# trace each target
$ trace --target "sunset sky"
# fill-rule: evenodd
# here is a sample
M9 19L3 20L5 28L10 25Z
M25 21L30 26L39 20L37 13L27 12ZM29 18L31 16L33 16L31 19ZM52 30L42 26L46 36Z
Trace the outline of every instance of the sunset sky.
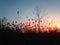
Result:
M19 16L19 20L24 21L28 20L26 18L27 15L29 18L35 18L36 17L35 10L36 12L36 7L37 5L40 9L41 13L40 17L42 15L44 10L45 10L45 13L48 13L44 16L43 14L44 18L46 18L47 20L47 16L49 21L50 20L54 20L56 24L57 21L59 24L60 20L60 1L58 0L0 0L0 17L4 17L4 16L10 21L14 20L18 20L18 18ZM18 17L17 12L19 9L19 15ZM34 11L34 15L33 13Z

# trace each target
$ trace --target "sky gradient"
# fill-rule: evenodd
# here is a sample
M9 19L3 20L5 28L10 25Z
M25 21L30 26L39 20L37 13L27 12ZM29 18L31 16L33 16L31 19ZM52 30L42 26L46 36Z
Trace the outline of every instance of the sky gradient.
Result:
M47 15L51 17L49 18L51 18L55 17L60 19L59 17L60 15L60 1L58 0L0 0L0 17L4 17L4 16L10 21L14 20L18 20L19 17L19 20L24 21L28 20L26 18L27 15L29 18L32 18L36 17L35 10L36 12L35 7L38 6L39 7L43 14L44 9L47 14L48 12L48 14L44 16L47 17ZM17 13L18 9L19 11L19 16ZM41 13L40 17L42 15ZM34 15L33 13L34 11ZM58 20L57 18L56 20ZM59 20L59 22L60 22L60 21Z

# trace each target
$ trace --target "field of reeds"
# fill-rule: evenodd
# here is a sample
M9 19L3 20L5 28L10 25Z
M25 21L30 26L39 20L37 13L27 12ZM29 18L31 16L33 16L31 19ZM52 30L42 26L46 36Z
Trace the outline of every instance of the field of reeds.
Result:
M26 22L22 22L18 23L17 21L12 21L11 23L7 21L6 17L2 17L4 18L0 18L0 30L11 30L17 32L17 31L22 33L26 33L31 32L38 33L42 32L40 33L48 32L46 33L54 32L58 32L56 33L60 32L60 28L59 28L55 26L53 27L48 21L46 26L45 22L43 22L43 20L38 21L40 20L36 19L31 18L33 19L28 19L28 21Z
M31 18L30 20L27 15L26 17L28 21L24 22L22 22L18 23L18 21L14 21L10 22L7 21L6 17L0 18L0 42L1 40L0 45L6 44L7 45L19 45L23 44L21 45L26 44L30 45L35 44L43 44L41 45L45 44L49 44L47 45L52 44L54 45L59 43L60 41L60 28L57 28L55 25L54 27L51 25L52 21L51 23L47 21L47 24L45 24L46 22L45 23L43 19L42 21L42 15L41 17L41 18L40 18L38 13L37 14L37 19ZM38 12L38 9L37 11Z
M47 45L52 44L54 45L59 43L60 41L60 32L59 32L57 27L52 28L48 27L50 28L44 28L42 25L38 26L39 22L38 24L38 20L32 19L27 19L29 20L25 23L21 22L20 24L17 24L17 21L14 21L11 23L7 21L6 17L2 17L4 18L0 18L0 42L1 40L0 45L6 44L7 45L21 45L25 44L23 45L28 44L28 45L31 44L29 45L36 44L43 44L41 45L45 44L49 44ZM40 24L42 22L41 20ZM59 28L59 30L60 30L60 29Z

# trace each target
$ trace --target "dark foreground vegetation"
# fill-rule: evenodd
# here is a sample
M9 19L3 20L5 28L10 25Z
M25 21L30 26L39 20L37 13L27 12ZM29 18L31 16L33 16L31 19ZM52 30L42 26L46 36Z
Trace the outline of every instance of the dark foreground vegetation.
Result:
M26 45L27 44L27 45L34 45L34 44L39 45L40 44L40 45L46 45L47 44L47 45L50 45L53 44L53 45L58 45L60 43L60 32L56 32L56 30L55 31L50 31L50 33L44 32L43 34L42 32L36 33L36 32L31 32L31 31L29 31L25 33L20 32L20 29L18 28L18 25L16 25L17 22L15 24L13 20L13 23L11 24L9 22L6 22L5 16L3 19L0 19L0 45L23 45L23 44ZM22 27L21 25L20 27ZM21 24L22 25L22 24ZM27 29L26 30L27 30Z
M11 30L0 30L0 45L4 45L2 44L7 45L24 45L22 44L26 45L27 43L29 45L38 44L36 45L41 44L41 45L45 44L43 45L47 44L50 45L48 44L52 45L50 44L57 45L60 43L60 33L55 32L45 33L47 32L43 33L35 33L31 32L27 33L15 32Z

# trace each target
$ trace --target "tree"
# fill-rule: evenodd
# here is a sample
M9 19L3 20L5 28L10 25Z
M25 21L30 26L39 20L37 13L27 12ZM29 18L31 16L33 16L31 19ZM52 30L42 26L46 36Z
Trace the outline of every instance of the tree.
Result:
M4 17L2 19L2 25L6 25L7 23L7 19L8 18Z
M38 31L40 31L40 28L42 20L44 17L45 16L47 15L47 13L45 14L45 11L47 10L42 10L44 11L40 10L40 9L37 5L36 8L35 12L36 11L35 13L38 18L37 22L38 21L37 27L38 25ZM34 12L33 11L33 13L34 13Z
M39 14L40 16L40 11L38 7L36 7L36 14L38 18L38 30L40 30L40 19Z
M2 19L0 17L0 27L1 29L2 20L1 22Z

